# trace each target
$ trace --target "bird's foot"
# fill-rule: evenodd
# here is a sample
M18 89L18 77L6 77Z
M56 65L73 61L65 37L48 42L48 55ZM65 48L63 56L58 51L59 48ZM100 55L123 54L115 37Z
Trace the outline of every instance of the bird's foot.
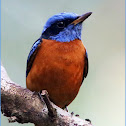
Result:
M38 92L34 91L33 90L33 95L38 95Z
M43 103L45 103L42 96L41 95L41 91L39 92L33 91L33 97L34 95L38 95L38 96Z
M68 107L66 105L63 110L66 110L64 111L69 112L68 109ZM71 116L73 116L74 114L74 112L71 112ZM74 116L79 117L79 114L77 114Z
M50 116L51 118L50 117L51 121L55 121L57 114L56 110L53 106L49 98L48 92L45 90L43 90L39 92L34 91L33 94L34 95L38 95L39 98L41 102L45 103L47 107L48 111L49 118Z
M46 90L42 90L42 93L40 94L44 101L48 109L48 114L53 120L51 121L54 121L57 115L57 111L56 110L53 106L49 98L48 92Z
M73 116L74 114L74 112L71 112L71 116ZM74 116L79 117L79 114L77 114Z
M74 114L74 112L71 112L71 116L75 115Z
M38 92L38 95L40 99L44 104L45 102L41 94L42 94L42 91Z
M77 117L79 117L79 114L74 115Z
M68 112L68 107L66 105L63 110L66 110L64 111Z
M84 119L87 121L91 124L91 120L89 119Z

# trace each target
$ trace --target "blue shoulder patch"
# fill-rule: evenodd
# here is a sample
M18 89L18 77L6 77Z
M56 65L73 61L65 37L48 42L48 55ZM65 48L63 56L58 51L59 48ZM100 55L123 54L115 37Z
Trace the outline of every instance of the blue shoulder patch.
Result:
M86 50L86 56L88 59L88 55Z
M38 39L33 45L28 56L27 61L26 75L26 78L32 66L34 60L37 53L38 48L41 42L41 39Z
M38 39L33 45L28 56L27 62L28 60L29 62L29 60L31 56L34 52L40 43L40 39Z

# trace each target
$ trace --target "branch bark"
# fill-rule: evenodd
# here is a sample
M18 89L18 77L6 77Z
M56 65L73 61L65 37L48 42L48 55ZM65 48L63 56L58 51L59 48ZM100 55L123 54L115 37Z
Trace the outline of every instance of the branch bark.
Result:
M44 101L43 103L38 96L38 95L25 88L22 87L12 81L11 81L6 72L5 68L2 65L1 68L1 110L4 115L8 117L9 117L9 122L29 123L33 123L37 126L92 126L91 122L89 121L83 120L75 116L74 116L58 107L54 104L51 101L51 105L56 111L56 115L54 120L49 114L50 109L49 111L48 105L46 105ZM47 97L46 100L48 99Z

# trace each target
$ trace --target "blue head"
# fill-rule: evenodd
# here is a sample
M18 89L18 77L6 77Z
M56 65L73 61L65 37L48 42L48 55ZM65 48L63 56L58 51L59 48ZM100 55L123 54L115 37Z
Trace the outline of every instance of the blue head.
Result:
M91 15L91 12L85 14L81 16L80 16L74 13L63 13L57 14L48 19L48 21L46 23L42 32L42 36L41 37L45 39L49 39L54 40L61 42L68 42L72 41L76 39L80 39L81 41L81 34L82 26L82 22Z

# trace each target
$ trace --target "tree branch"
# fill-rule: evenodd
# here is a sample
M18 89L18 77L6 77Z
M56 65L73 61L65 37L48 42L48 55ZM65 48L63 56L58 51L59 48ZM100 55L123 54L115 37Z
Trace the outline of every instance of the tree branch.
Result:
M89 121L83 120L77 117L73 116L69 113L63 110L52 103L48 98L47 93L43 92L42 93L45 102L42 102L37 94L34 93L27 89L20 86L12 81L11 81L6 72L5 68L2 65L1 68L1 109L2 113L6 116L9 117L9 122L29 123L33 123L37 126L92 126L91 122ZM53 115L55 115L55 120L52 120L52 118L54 117L50 116L49 112L52 112ZM55 112L56 110L56 114Z

